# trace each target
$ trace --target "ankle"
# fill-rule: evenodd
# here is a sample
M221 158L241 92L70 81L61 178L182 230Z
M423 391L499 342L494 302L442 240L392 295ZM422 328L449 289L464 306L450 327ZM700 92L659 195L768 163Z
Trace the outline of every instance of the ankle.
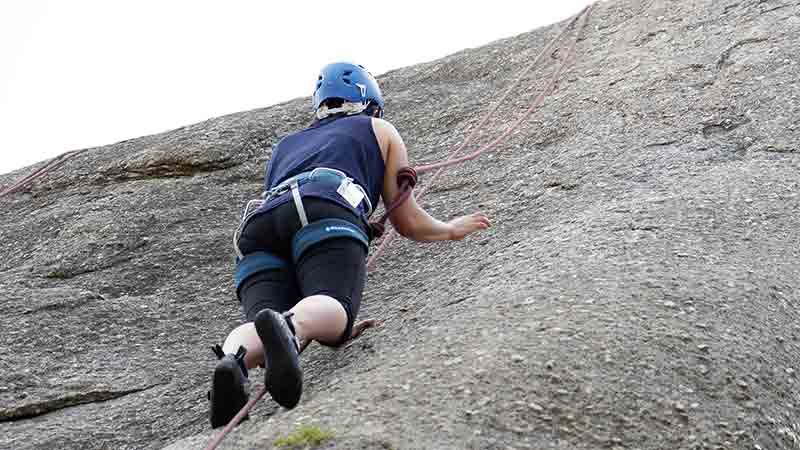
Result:
M224 359L228 355L232 356L235 361L240 368L245 378L248 378L248 368L246 362L247 349L243 346L239 346L236 353L225 353L220 345L216 345L212 346L212 350L216 356L220 361Z
M303 322L297 319L296 315L290 311L286 311L283 315L286 322L290 330L293 334L296 342L295 343L299 350L300 344L304 340L303 326Z
M242 372L245 378L249 378L247 363L246 365L246 360L247 350L244 346L240 346L237 351L234 357Z

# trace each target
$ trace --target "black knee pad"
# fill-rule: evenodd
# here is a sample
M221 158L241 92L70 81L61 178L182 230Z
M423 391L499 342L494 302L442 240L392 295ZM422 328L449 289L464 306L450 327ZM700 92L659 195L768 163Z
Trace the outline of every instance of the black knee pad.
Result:
M305 254L319 244L332 239L340 239L344 238L351 239L364 247L364 254L368 253L369 241L365 232L358 226L346 220L331 218L321 220L308 224L296 233L292 241L292 255L294 263L298 264L303 256ZM344 307L347 317L347 323L345 331L337 342L330 343L320 342L323 346L338 347L345 343L350 338L357 311L353 311L352 299L348 301L339 297L343 294L328 290L324 287L313 295L325 295L335 299ZM316 247L317 250L324 251L321 247Z
M284 261L274 254L264 251L250 253L241 258L237 258L236 263L235 279L234 281L237 294L238 295L243 282L252 276L263 271L275 269L284 269L289 265Z
M348 221L341 219L325 219L308 224L299 230L293 238L292 245L293 260L296 264L305 252L313 246L328 239L341 238L349 238L361 243L368 253L369 242L368 237L364 231L358 226Z

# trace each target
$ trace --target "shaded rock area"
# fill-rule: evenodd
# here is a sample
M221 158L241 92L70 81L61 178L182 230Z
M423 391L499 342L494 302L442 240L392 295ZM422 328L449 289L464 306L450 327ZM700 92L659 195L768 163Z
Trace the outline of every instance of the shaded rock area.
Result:
M361 315L385 321L339 352L312 346L302 359L307 385L300 407L286 412L267 400L222 444L225 449L267 448L300 425L312 425L333 433L322 449L800 449L800 290L800 2L793 0L616 1L597 4L577 47L574 61L544 105L498 150L445 172L422 203L442 219L482 208L496 224L491 230L458 243L418 244L396 241L370 275ZM241 319L232 286L232 235L243 201L258 194L272 143L309 123L308 98L236 114L83 152L20 192L0 199L0 328L0 449L201 449L209 438L205 396L214 359L209 348ZM558 31L558 24L438 60L384 74L379 80L387 97L387 117L403 133L415 165L442 160L480 119L481 114ZM566 42L522 82L522 87L480 134L483 143L495 138L528 106L562 57ZM7 186L36 167L0 176L0 186ZM256 369L251 378L259 385L263 373Z

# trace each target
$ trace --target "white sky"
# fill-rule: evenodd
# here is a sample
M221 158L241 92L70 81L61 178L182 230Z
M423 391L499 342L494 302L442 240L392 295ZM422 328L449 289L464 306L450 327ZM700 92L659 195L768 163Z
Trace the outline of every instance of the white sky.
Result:
M394 1L271 1L141 0L128 2L77 0L0 0L0 174L76 149L104 145L139 136L161 132L212 117L270 105L311 94L318 70L329 61L350 60L366 66L375 76L393 69L436 59L468 47L475 47L567 18L590 2L586 0Z

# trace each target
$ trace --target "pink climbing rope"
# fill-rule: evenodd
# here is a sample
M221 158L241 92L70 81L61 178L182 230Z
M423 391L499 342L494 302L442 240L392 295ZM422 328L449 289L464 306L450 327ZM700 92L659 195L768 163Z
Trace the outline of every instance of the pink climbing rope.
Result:
M415 167L415 169L419 174L427 172L436 168L443 167L456 164L461 161L456 162L452 159L468 145L472 142L473 139L500 107L508 97L516 88L529 71L538 65L542 58L549 53L556 42L560 41L567 32L589 7L586 7L576 15L565 25L557 36L549 42L545 48L541 50L534 60L523 70L517 78L506 90L504 94L486 114L478 125L472 128L472 130L465 140L456 148L448 159L442 162Z
M64 153L54 158L40 168L19 180L9 187L1 191L0 192L0 198L19 191L30 185L34 180L59 167L65 163L69 159L87 150L83 149L81 150L75 150Z
M517 129L522 122L529 117L534 110L540 106L560 76L567 64L579 40L580 35L595 4L591 4L578 13L562 30L539 54L531 65L526 68L523 73L510 87L497 103L465 140L447 159L441 162L415 167L416 173L422 173L437 169L432 178L415 197L417 201L423 196L445 168L474 159L505 141L512 132ZM563 60L556 70L546 86L520 118L498 137L494 140L471 153L459 158L458 155L472 139L496 110L508 96L527 72L538 63L542 56L548 53L553 45L565 35L567 31L580 17L581 23L576 29L576 35ZM382 240L379 246L369 259L367 265L368 270L372 269L376 260L380 255L390 244L396 235L396 231L392 229Z
M212 450L216 449L229 432L230 433L244 418L255 405L262 398L266 392L265 386L261 386L256 392L256 393L237 414L208 444L205 448L205 450Z

